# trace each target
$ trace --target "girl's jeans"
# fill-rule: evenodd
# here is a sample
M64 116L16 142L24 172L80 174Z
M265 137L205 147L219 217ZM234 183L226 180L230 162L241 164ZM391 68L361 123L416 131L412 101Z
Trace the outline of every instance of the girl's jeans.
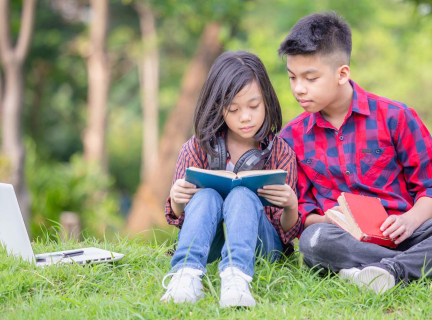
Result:
M204 189L197 192L185 208L185 219L180 233L177 249L171 261L172 268L171 272L175 272L181 268L188 267L205 271L206 264L212 262L221 256L222 260L219 265L220 273L226 268L232 266L239 269L249 276L253 276L255 253L259 256L269 256L271 262L281 257L282 244L277 232L266 216L258 196L247 188L239 186L233 189L224 201L214 189ZM224 236L223 222L225 222L227 240Z

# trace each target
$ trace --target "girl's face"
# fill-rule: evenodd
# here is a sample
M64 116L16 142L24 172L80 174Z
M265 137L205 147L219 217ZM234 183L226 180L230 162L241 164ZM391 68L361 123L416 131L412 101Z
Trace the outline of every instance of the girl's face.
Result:
M237 136L246 139L250 139L254 137L263 124L265 117L265 108L264 101L262 97L261 91L255 80L239 91L232 101L231 105L224 109L224 119L229 129Z

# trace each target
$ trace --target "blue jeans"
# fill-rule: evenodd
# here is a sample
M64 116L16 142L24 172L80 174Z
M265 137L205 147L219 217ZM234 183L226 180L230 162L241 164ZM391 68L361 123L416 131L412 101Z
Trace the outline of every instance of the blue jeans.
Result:
M205 271L205 265L221 257L222 259L219 265L220 272L231 266L236 267L248 275L253 276L255 256L269 256L271 262L281 257L282 243L275 229L266 216L258 196L247 188L239 186L231 191L224 201L220 195L213 189L203 189L196 193L185 208L185 219L179 237L177 249L171 261L172 268L171 272L176 272L179 268L188 267ZM223 223L225 221L227 241L224 236Z

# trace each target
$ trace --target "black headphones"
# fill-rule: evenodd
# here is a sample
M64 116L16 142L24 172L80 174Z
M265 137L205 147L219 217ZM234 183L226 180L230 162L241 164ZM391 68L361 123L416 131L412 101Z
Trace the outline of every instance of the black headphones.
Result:
M254 149L249 150L244 153L238 160L234 168L233 172L236 173L243 171L256 170L262 170L265 166L272 153L272 147L277 135L275 135L274 139L268 144L268 138L264 139L267 146L264 150ZM209 165L211 170L226 170L227 159L228 155L224 138L220 136L216 138L216 142L214 148L215 152L219 155L217 157L213 157L211 154L207 154Z

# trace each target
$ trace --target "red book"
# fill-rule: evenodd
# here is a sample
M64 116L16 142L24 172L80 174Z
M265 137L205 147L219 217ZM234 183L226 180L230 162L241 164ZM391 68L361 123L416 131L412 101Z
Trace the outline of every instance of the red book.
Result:
M397 246L391 238L383 236L383 235L380 229L381 226L388 216L379 198L370 197L343 192L338 198L337 200L344 214L340 212L332 209L327 210L326 214L332 221L355 237L359 241L372 243L393 248Z

